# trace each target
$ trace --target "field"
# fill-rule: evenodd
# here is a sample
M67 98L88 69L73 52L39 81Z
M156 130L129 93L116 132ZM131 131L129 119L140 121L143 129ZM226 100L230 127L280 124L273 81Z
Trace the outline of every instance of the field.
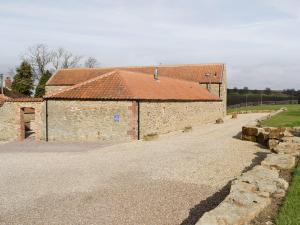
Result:
M231 105L242 104L246 102L251 103L258 103L262 101L283 101L290 100L296 98L293 96L291 96L279 91L270 91L270 93L264 93L264 91L253 90L249 90L246 92L243 90L236 91L232 89L228 89L227 100L228 104Z
M281 108L286 108L289 110L288 111L278 114L280 115L275 116L268 120L264 121L263 120L263 125L267 126L278 127L295 127L300 126L300 104L293 104L291 105L263 105L255 106L245 107L234 109L230 109L229 108L228 113L236 112L249 111L278 110Z

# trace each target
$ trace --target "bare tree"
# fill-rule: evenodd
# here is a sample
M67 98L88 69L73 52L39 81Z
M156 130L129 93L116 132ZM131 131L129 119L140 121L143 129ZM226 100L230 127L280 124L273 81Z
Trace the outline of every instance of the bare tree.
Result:
M93 68L99 65L99 63L97 59L93 57L88 57L85 62L85 64L84 62L85 67L89 68Z
M33 70L35 77L35 79L39 80L43 73L44 75L45 71L46 73L47 67L52 60L53 55L46 45L42 44L36 44L36 45L29 47L26 53L24 54L23 59L28 62L31 66Z
M78 56L74 55L70 52L67 50L63 48L58 48L57 50L52 52L52 64L56 70L63 68L71 68L78 67L79 65L79 63L82 58L82 56Z

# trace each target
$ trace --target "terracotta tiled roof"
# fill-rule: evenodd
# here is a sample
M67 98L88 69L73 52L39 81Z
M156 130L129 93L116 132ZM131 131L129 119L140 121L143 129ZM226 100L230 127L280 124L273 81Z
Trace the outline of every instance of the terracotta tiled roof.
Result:
M5 87L3 89L4 96L8 97L9 98L18 98L26 96L24 95L19 93L8 89ZM0 95L2 94L1 92L1 88L0 91Z
M7 98L5 95L1 94L0 95L0 107L3 105Z
M103 100L107 99L114 100L165 100L208 101L216 101L220 100L218 97L212 94L206 89L202 88L201 85L195 82L186 81L178 79L174 79L165 77L160 77L158 81L154 79L153 75L127 71L117 70L95 78L91 79L90 80L73 86L72 87L45 97L49 99L84 99Z
M36 98L24 97L26 98L22 97L24 98L9 98L4 101L9 102L43 102L43 98Z
M198 82L203 83L210 83L208 82L217 83L222 83L222 74L224 66L223 64L206 64L200 65L187 65L165 66L159 66L158 69L159 76L163 76L186 80ZM47 83L48 86L52 86L75 85L93 78L113 71L117 69L122 70L150 74L154 74L155 66L149 66L147 67L127 67L105 68L87 68L79 69L81 68L73 69L63 69L58 71ZM206 75L209 73L210 77L209 79Z

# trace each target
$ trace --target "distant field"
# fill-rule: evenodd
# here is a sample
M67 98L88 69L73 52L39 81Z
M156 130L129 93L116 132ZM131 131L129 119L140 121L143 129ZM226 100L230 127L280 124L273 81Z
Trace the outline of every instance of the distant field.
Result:
M285 107L287 108L294 105L259 105L257 106L252 106L236 108L232 109L228 109L228 113L237 112L248 111L265 110L280 110L278 109Z
M284 107L288 109L288 111L284 112L281 113L265 121L263 121L263 125L267 126L278 127L293 127L300 126L300 104L294 104L292 105L262 105L258 106L244 107L236 109L229 109L228 112L230 113L234 112L249 111L271 110L277 110Z
M240 103L250 102L248 103L254 102L258 103L262 101L281 101L294 99L296 97L281 93L283 92L274 91L269 94L261 94L260 92L256 93L253 93L253 91L248 91L250 92L244 93L232 92L232 90L228 90L227 99L228 104L231 105L242 104Z

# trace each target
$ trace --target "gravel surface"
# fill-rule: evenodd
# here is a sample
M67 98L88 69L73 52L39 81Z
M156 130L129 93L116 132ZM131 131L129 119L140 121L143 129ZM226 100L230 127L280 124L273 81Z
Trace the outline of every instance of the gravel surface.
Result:
M70 225L88 224L115 225L169 225L180 224L188 218L191 209L202 201L213 195L253 162L259 153L265 151L254 143L241 141L234 137L241 131L242 125L261 117L266 114L247 114L239 116L236 120L226 119L224 124L210 124L198 127L187 133L175 132L161 137L157 140L148 142L142 141L115 144L79 143L60 144L54 143L17 142L0 145L0 225L12 224L21 225L33 224Z

